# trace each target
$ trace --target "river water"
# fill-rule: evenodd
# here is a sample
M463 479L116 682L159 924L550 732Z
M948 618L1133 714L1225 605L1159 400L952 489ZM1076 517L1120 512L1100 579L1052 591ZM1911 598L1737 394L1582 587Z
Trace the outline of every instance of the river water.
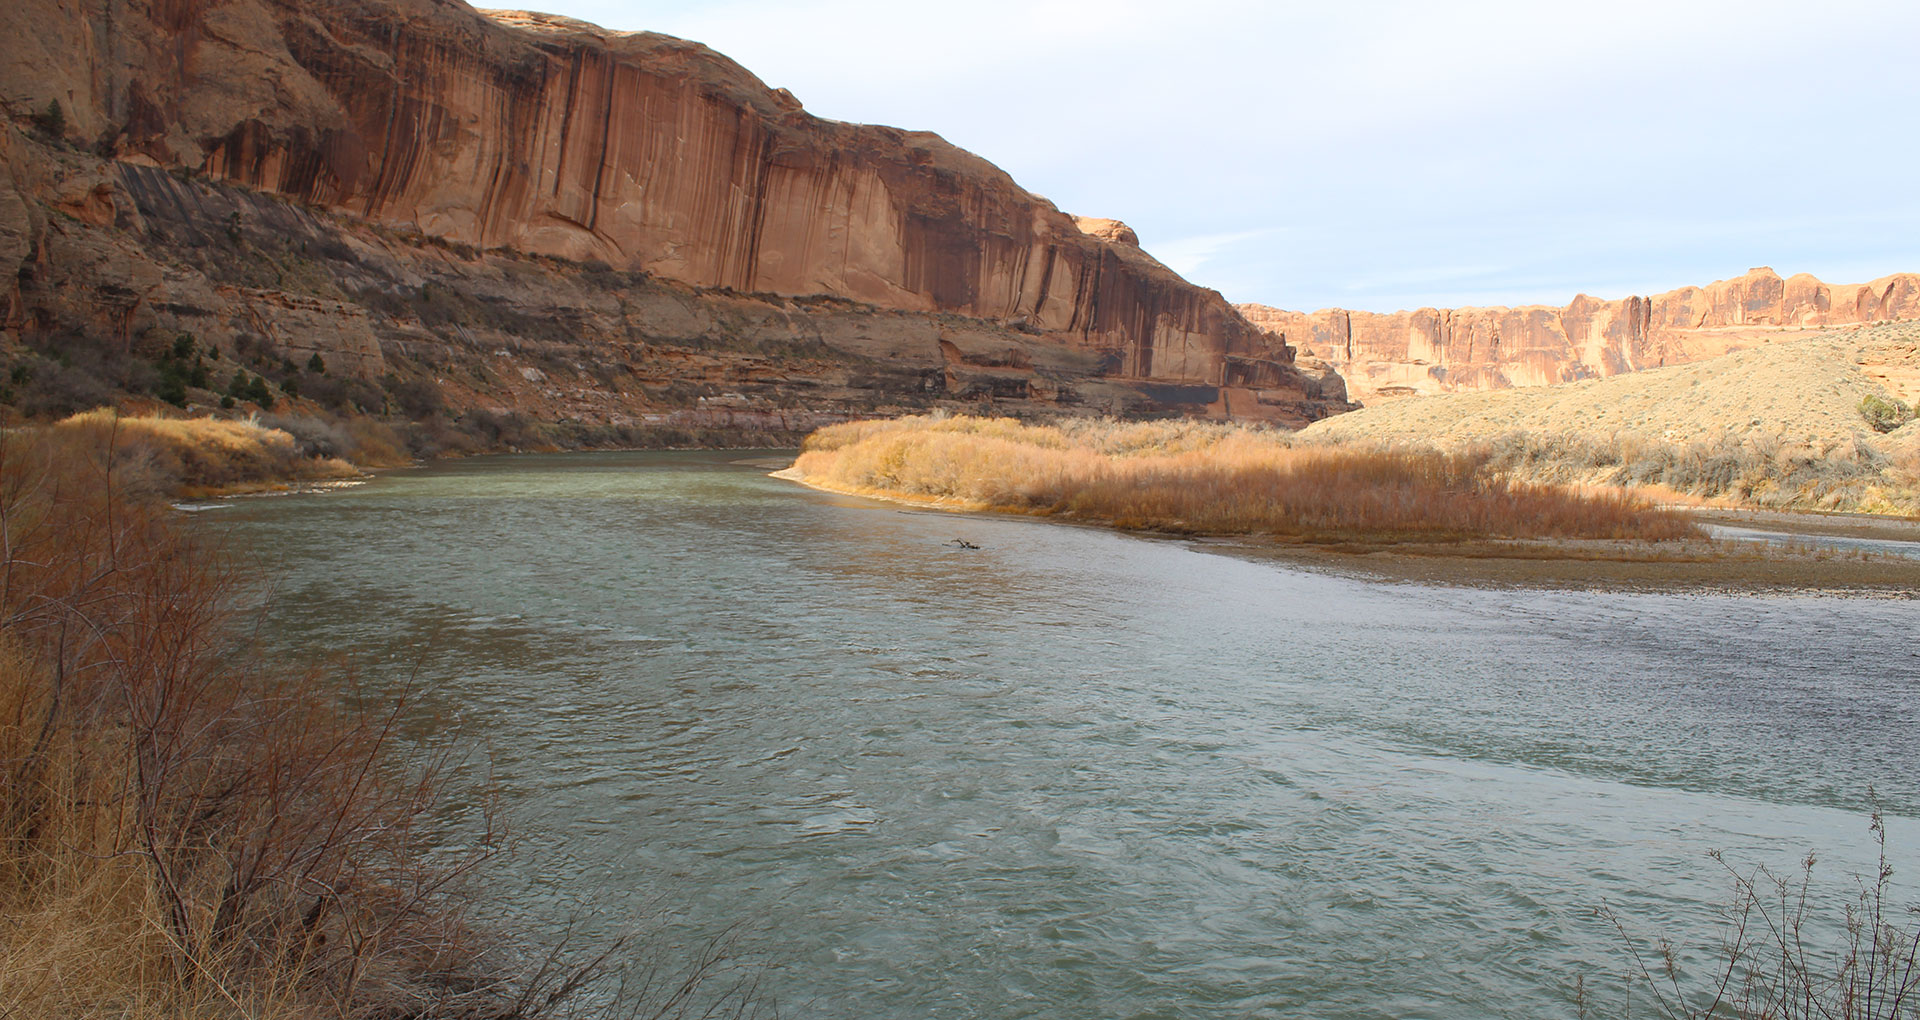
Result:
M651 917L668 952L730 927L785 1017L1570 1017L1576 979L1594 988L1598 1015L1621 1015L1629 955L1596 908L1610 903L1636 935L1673 935L1698 973L1729 883L1706 853L1787 870L1817 849L1822 879L1841 889L1872 860L1866 810L1882 805L1900 882L1920 868L1920 653L1910 598L1503 590L1382 583L1233 558L1181 543L1033 521L948 515L811 492L719 452L487 457L439 464L335 492L245 500L197 518L265 557L278 580L260 629L269 644L301 656L344 652L377 691L414 680L430 687L413 724L480 748L525 846L492 881L509 924L540 933L561 910L594 910L590 933Z

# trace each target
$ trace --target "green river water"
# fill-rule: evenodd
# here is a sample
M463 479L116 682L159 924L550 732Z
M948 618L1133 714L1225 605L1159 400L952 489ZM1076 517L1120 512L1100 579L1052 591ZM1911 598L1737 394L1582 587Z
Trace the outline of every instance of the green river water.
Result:
M771 478L732 452L504 456L443 463L334 492L239 500L195 518L263 557L276 581L261 629L268 645L301 657L344 651L376 691L415 680L431 687L411 725L474 747L472 769L491 768L523 847L486 885L496 923L539 939L561 916L586 910L588 939L639 922L668 957L729 928L781 1016L810 1018L1215 1017L1571 1017L1576 978L1595 989L1598 1015L1622 1015L1627 952L1594 908L1611 903L1635 930L1710 951L1728 883L1706 852L1790 870L1812 848L1839 889L1871 861L1866 814L1877 790L1901 883L1920 866L1920 656L1909 598L1502 590L1382 583L1221 556L1184 543L1032 521L948 515L823 494ZM444 819L452 841L473 819L456 805Z

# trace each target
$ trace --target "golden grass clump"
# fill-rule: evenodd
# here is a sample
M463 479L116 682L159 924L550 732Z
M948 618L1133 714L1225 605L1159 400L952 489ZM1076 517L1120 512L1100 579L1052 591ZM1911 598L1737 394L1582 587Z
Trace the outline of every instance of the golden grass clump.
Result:
M50 427L50 442L94 449L113 449L124 485L164 489L183 496L204 496L267 486L358 477L358 470L338 458L305 456L291 434L247 421L204 418L126 417L111 409L100 409L68 417Z
M845 492L954 503L974 508L1063 515L1135 528L1211 534L1256 534L1313 542L1450 541L1473 539L1674 539L1698 536L1686 518L1622 495L1579 493L1558 487L1514 482L1487 467L1485 454L1371 446L1295 445L1286 435L1254 427L1182 421L1143 422L1085 421L1036 426L1006 419L914 417L831 426L809 437L794 467L809 483Z

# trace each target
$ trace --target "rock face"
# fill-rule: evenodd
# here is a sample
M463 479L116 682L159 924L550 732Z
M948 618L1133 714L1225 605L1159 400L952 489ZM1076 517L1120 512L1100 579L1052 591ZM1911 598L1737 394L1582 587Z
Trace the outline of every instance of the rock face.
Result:
M700 45L654 34L616 34L570 19L519 12L479 12L450 0L10 0L0 12L9 47L0 57L0 94L18 117L61 103L68 137L118 161L182 169L439 242L567 259L708 290L786 298L834 297L883 309L979 319L1091 354L1100 374L1164 385L1248 389L1247 413L1300 422L1344 407L1337 380L1312 380L1293 367L1293 350L1247 321L1215 292L1191 285L1144 253L1123 223L1075 219L1025 191L996 167L927 133L822 120L724 57ZM1231 371L1229 358L1261 363L1262 372ZM0 191L0 235L8 217ZM1228 406L1217 392L1202 404Z
M1654 295L1607 301L1580 294L1566 307L1424 309L1387 314L1330 309L1310 313L1290 312L1259 305L1240 305L1240 310L1255 324L1279 333L1304 356L1329 362L1346 380L1352 397L1362 403L1403 395L1540 385L1611 376L1641 369L1688 362L1748 348L1795 329L1920 318L1920 275L1900 274L1857 285L1828 285L1805 273L1784 279L1765 266L1735 278Z
M1075 222L1077 227L1087 235L1118 244L1139 248L1140 244L1138 237L1134 230L1122 221L1112 219L1092 217L1076 217Z
M1005 414L1218 415L1247 411L1299 422L1300 389L1204 385L1113 377L1102 352L1014 325L955 314L895 310L833 296L786 297L698 287L607 265L441 242L211 179L47 145L0 124L0 255L12 271L0 310L0 376L89 407L150 384L167 350L188 336L212 363L212 390L189 391L189 404L213 406L235 370L270 377L283 393L276 412L300 417L357 411L413 418L439 448L525 443L528 423L546 423L580 443L791 445L812 428L853 417L949 409ZM19 409L34 410L29 396L15 394ZM324 370L301 370L317 354ZM1342 406L1315 396L1309 407Z

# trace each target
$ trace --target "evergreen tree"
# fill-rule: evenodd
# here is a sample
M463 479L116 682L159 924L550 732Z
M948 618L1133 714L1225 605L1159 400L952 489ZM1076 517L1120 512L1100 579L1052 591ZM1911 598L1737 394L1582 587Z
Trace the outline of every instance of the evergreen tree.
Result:
M245 396L266 410L271 410L275 401L272 393L265 379L260 376L254 376L249 385Z

